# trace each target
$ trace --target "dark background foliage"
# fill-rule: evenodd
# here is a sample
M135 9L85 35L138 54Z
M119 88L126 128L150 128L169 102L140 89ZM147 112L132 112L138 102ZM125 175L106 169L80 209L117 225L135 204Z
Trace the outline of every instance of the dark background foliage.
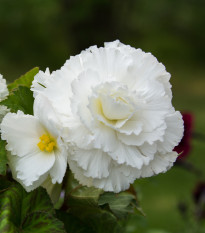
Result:
M165 232L174 233L182 232L199 233L199 223L194 220L194 211L193 192L198 181L205 181L203 172L199 174L196 170L204 170L204 154L205 148L203 134L205 127L204 121L205 115L204 105L205 97L205 81L204 77L205 51L205 18L204 14L205 0L17 0L0 0L0 73L10 82L37 65L43 71L47 66L52 70L59 69L70 56L78 54L81 50L93 45L103 46L103 42L112 41L118 38L122 42L151 53L157 57L167 68L172 75L172 79L174 98L174 105L178 110L191 112L194 117L193 131L195 136L191 142L191 151L185 160L197 169L186 166L186 170L177 165L170 172L148 179L138 180L135 184L142 207L146 213L147 217L130 219L126 232L155 233Z
M0 71L10 80L25 72L34 66L38 66L42 69L49 67L53 70L59 68L70 55L74 55L78 53L83 49L95 44L102 46L104 41L112 41L118 38L124 43L152 52L157 58L168 66L183 66L189 69L190 65L196 69L202 67L205 61L205 47L204 43L205 39L205 33L204 29L205 19L204 14L205 4L205 0L125 0L31 0L0 0L0 28L1 32L0 41Z

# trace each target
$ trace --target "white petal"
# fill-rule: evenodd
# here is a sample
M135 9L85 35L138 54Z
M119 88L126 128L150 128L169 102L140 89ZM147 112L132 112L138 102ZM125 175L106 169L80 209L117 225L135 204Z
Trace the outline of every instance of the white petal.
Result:
M71 111L70 106L70 98L72 94L71 87L71 83L73 79L73 75L71 69L69 69L65 64L61 69L54 72L52 72L50 79L49 77L49 82L48 82L43 94L51 101L54 108L61 114L67 116L69 115Z
M136 119L133 117L129 119L119 130L119 132L127 135L133 134L138 135L142 132L143 124L143 123L138 120L140 119Z
M66 150L65 149L60 151L57 149L58 150L54 151L55 155L55 160L54 164L49 173L52 179L52 183L55 184L57 181L59 184L62 183L63 178L65 174L67 166L67 158L68 154Z
M40 94L35 98L34 105L34 116L38 118L41 123L53 137L57 138L59 134L60 129L61 131L60 121L51 103L48 99L48 98L43 95L44 94Z
M15 168L17 172L17 178L20 179L25 186L29 186L33 184L33 182L38 180L41 176L45 174L51 169L54 164L55 160L55 156L54 153L49 153L36 151L34 152L29 154L23 157L19 157L16 161ZM12 156L11 159L12 161Z
M94 179L93 181L93 185L98 188L102 189L105 191L109 191L117 193L121 191L123 191L129 188L130 184L134 182L135 178L130 171L129 167L126 167L124 164L123 166L113 163L112 167L110 167L110 171L109 177L100 179Z
M68 157L68 161L69 167L73 173L75 178L76 179L78 180L80 184L85 185L89 187L93 186L93 178L87 177L83 174L84 170L80 167L78 165L76 161L72 160Z
M98 149L102 149L105 152L113 151L116 150L118 145L119 141L117 138L116 133L113 129L106 126L101 123L99 123L95 125L91 128L91 130L93 134L94 138L93 144L94 148Z
M48 173L43 174L45 175L40 176L38 180L33 182L33 184L29 186L25 186L23 182L21 182L23 181L17 178L16 164L19 158L18 157L18 156L11 155L8 151L7 155L8 159L8 163L12 173L12 177L22 185L27 192L29 192L35 189L41 185L47 177L48 175Z
M88 70L85 72L81 73L75 81L73 81L72 85L72 89L73 95L71 99L71 107L72 111L75 115L79 116L82 122L86 127L90 128L91 125L93 120L90 112L87 106L88 106L88 98L91 93L93 87L98 84L99 78L98 73L92 71L92 70Z
M39 141L39 137L43 135L46 131L45 130L41 124L38 119L33 116L27 115L25 115L21 112L19 110L17 114L13 113L8 113L4 118L1 125L1 134L2 139L7 141L7 147L6 147L8 151L11 151L11 153L20 156L24 156L31 153L36 152L37 148L40 152L40 150L37 145Z
M166 124L164 123L157 128L153 131L149 132L145 132L143 131L138 135L133 134L129 135L124 134L120 133L117 134L119 139L124 143L127 145L131 145L140 146L147 142L150 144L152 144L158 140L161 141L163 140L164 133L166 129Z
M149 165L145 166L142 168L142 172L141 177L149 177L153 175L156 175L160 173L163 173L170 169L175 161L178 155L176 152L169 152L171 153L163 154L156 154L154 158L150 163Z
M35 93L33 93L35 98L39 93L40 93L44 92L50 77L50 72L48 67L45 72L45 73L42 71L38 71L40 72L36 74L32 83L31 90Z
M87 150L75 149L74 154L71 156L72 160L76 161L79 167L80 166L84 170L83 174L87 177L98 178L107 177L109 174L108 170L111 159L106 153L100 150L92 149L94 150Z
M62 137L63 137L64 141L69 143L74 144L78 147L82 149L87 149L92 148L93 135L91 135L91 132L76 118L74 119L70 119L68 128L63 132Z
M132 61L129 57L125 56L124 55L121 51L114 48L99 48L99 49L95 46L93 46L82 52L81 55L83 62L83 66L89 69L91 69L95 70L99 73L101 80L106 81L115 81L120 78L126 75L130 65Z
M129 105L130 104L125 103L122 101L118 101L114 98L110 96L106 95L102 95L101 94L100 99L102 105L102 109L104 116L110 120L121 120L127 118L132 114L133 110Z
M147 160L147 157L142 154L137 148L137 147L132 146L128 146L121 143L119 143L117 149L113 151L107 153L112 157L113 160L117 161L118 164L124 164L128 165L132 167L137 167L135 168L141 169L141 168L146 160Z
M183 122L181 114L177 111L176 112L174 111L173 113L169 114L165 120L167 127L166 131L165 132L163 141L160 141L157 143L159 152L164 153L171 152L174 148L174 147L178 145L182 138L184 129L183 124Z

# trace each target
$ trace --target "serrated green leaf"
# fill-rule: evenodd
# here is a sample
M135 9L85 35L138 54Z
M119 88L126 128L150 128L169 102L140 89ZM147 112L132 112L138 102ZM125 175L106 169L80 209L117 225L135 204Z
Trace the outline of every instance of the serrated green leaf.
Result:
M110 192L106 192L101 195L99 199L99 205L102 206L108 204L111 210L117 218L122 219L128 216L128 214L133 213L134 213L135 209L136 206L137 208L137 203L134 195L130 193L126 192L122 192L118 194L115 194Z
M7 161L7 153L5 148L6 142L0 139L0 175L4 175L6 174L6 170L7 166L6 167Z
M19 110L23 111L26 115L27 114L33 115L33 104L34 100L32 91L27 87L19 86L18 89L17 89L10 94L5 100L0 103L0 105L4 105L8 107L9 108L11 112L15 112L15 113Z
M12 184L9 189L4 192L0 194L0 232L3 233L25 232L28 233L36 232L41 233L48 233L52 232L65 233L64 227L62 222L55 217L55 212L52 205L50 200L46 192L43 188L39 188L31 193L26 193L24 189L18 184Z
M21 77L17 79L12 83L8 85L8 88L10 92L19 87L20 85L25 86L29 88L30 88L35 75L39 72L39 68L37 67L34 68L26 73L27 74L22 75Z

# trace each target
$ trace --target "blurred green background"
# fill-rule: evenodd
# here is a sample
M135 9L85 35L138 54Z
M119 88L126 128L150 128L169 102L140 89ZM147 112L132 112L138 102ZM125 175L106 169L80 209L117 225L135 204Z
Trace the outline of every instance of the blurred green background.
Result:
M10 82L37 65L42 71L49 67L51 71L59 69L70 55L76 55L82 50L92 45L103 46L103 43L117 39L124 43L151 53L157 57L159 61L163 63L172 75L171 82L173 86L174 106L181 111L188 111L194 113L194 128L195 132L203 134L205 130L205 111L204 107L205 97L205 55L205 32L204 28L205 22L205 0L199 0L17 0L0 0L0 73ZM146 218L131 218L127 227L127 232L134 233L182 233L196 233L203 232L193 218L194 212L192 193L197 182L205 180L204 174L198 176L190 171L176 166L165 174L150 178L136 181L135 185L138 191L141 205L146 214ZM204 139L200 137L192 140L192 151L187 160L198 169L205 170L205 148ZM181 215L178 209L178 204L184 202L188 207L191 216L186 217Z

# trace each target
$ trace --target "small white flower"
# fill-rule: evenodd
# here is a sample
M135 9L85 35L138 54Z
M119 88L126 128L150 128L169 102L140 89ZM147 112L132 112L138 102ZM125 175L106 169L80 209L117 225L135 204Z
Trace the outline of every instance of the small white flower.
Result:
M4 77L0 74L0 101L4 100L8 95L9 94L8 89L6 84L6 80L2 78Z
M16 113L8 113L4 118L1 124L1 134L2 139L7 141L6 149L10 152L9 159L9 164L14 178L22 184L27 191L30 191L39 186L50 176L53 184L62 182L67 166L67 150L65 145L61 138L61 131L59 119L57 118L53 109L48 100L43 95L38 95L35 100L34 105L34 116L26 115L20 111Z
M6 80L2 78L4 77L0 74L0 102L2 101L8 96L9 92L6 84ZM0 123L1 123L4 116L10 111L6 106L0 105Z
M69 165L75 176L82 184L89 186L94 186L109 191L119 192L128 188L130 184L137 178L144 177L148 177L168 170L173 164L177 157L177 153L173 152L173 148L180 142L183 134L183 123L181 114L174 109L171 102L172 98L171 87L169 81L170 75L162 64L158 62L154 56L150 54L123 44L118 41L110 43L106 43L104 48L91 47L75 57L71 57L60 70L52 73L50 79L46 81L46 88L41 90L49 99L62 122L64 126L68 127L67 135L64 135L64 140L73 145L71 155L68 159ZM34 88L35 93L39 91Z

